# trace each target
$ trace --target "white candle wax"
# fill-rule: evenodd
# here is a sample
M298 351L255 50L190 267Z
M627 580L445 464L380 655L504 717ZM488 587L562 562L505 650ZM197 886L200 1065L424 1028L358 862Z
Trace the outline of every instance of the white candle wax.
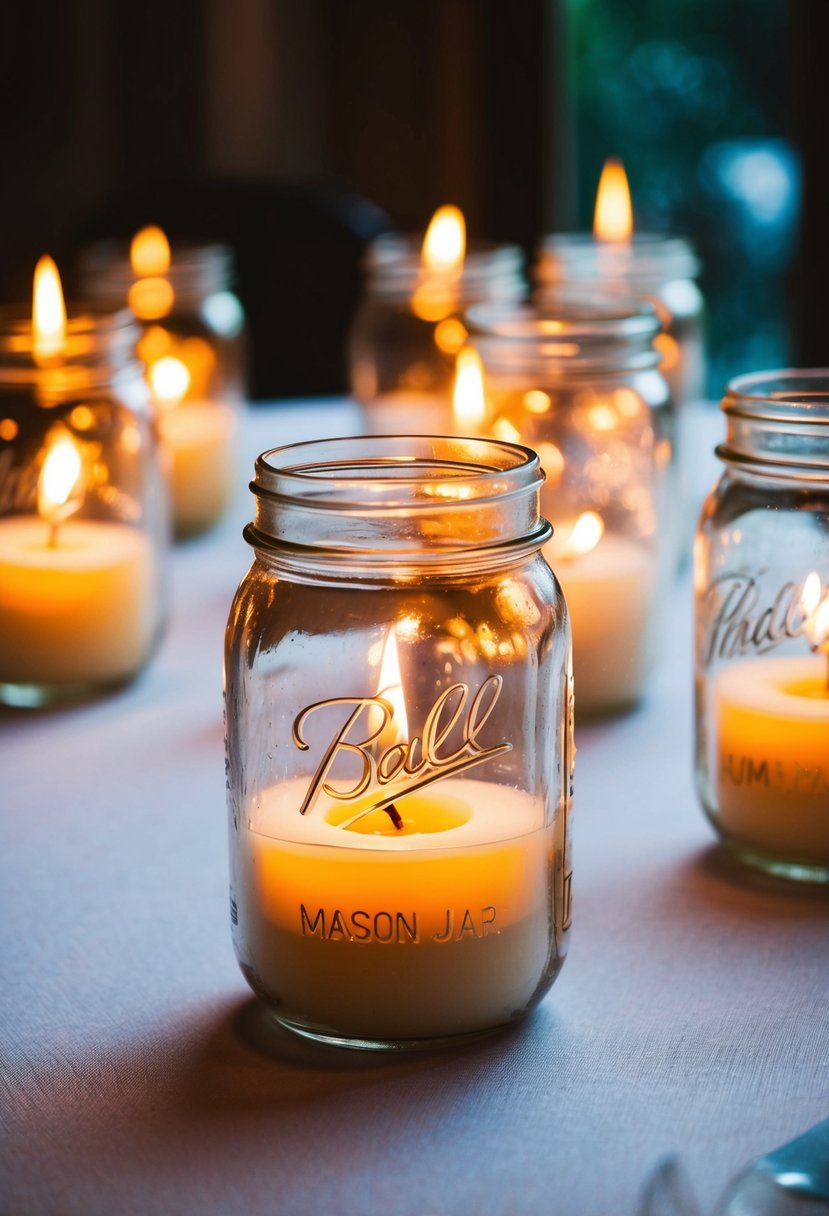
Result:
M404 389L381 394L363 405L367 434L453 434L452 406L448 395L443 397L436 393Z
M159 423L162 441L170 457L170 482L174 525L177 532L183 534L200 531L209 527L218 520L231 498L234 482L234 441L236 418L234 410L217 402L187 402L161 413Z
M236 885L240 934L254 977L269 994L277 995L283 1015L354 1037L392 1039L439 1037L470 1032L502 1023L527 1007L547 970L553 934L552 884L553 842L540 802L516 789L451 777L400 799L398 809L409 828L425 825L426 830L398 833L382 811L371 812L389 827L382 835L365 834L330 823L327 816L352 814L354 804L319 803L305 816L298 814L308 779L298 779L267 791L242 831L241 866Z
M155 603L157 575L149 538L137 529L111 522L70 520L59 526L55 546L48 546L49 524L35 516L16 516L0 520L0 681L15 684L80 684L114 682L133 674L147 657L157 625Z
M829 690L826 685L826 658L808 655L800 657L769 657L736 662L722 669L714 678L712 696L711 770L714 774L719 821L727 834L740 844L774 856L829 866Z
M632 703L640 696L648 670L650 654L650 603L654 580L654 557L643 545L622 536L605 532L591 551L571 557L556 556L548 544L545 553L563 588L572 626L575 699L577 712L593 712Z

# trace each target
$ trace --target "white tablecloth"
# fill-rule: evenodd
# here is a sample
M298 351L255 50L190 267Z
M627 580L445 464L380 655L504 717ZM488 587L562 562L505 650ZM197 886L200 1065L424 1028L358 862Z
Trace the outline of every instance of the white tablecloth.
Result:
M440 1054L391 1058L317 1048L290 1037L261 1037L256 1008L233 959L228 925L221 688L222 635L231 596L250 558L239 531L252 506L245 488L256 452L292 439L354 431L354 408L334 403L251 410L245 424L238 502L217 532L175 550L172 619L160 652L142 679L116 696L56 713L0 713L1 786L3 1135L0 1150L0 1212L30 1216L160 1216L246 1213L250 1216L624 1216L635 1212L641 1181L663 1153L680 1151L707 1206L740 1164L800 1132L829 1112L829 1071L827 902L818 890L783 887L740 872L720 858L691 788L690 596L686 584L676 589L674 644L638 713L578 731L574 861L574 931L565 970L537 1012L516 1030Z

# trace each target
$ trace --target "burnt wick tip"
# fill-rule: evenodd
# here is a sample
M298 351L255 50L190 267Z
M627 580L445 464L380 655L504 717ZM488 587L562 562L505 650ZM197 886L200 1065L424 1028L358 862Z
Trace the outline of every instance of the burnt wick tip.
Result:
M403 820L394 804L391 804L384 809L389 816L394 826L398 830L403 830Z

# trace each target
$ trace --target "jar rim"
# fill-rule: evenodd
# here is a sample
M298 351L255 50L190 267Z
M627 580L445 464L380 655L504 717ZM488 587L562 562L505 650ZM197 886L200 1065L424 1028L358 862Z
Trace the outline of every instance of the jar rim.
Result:
M451 562L472 554L488 563L498 554L536 551L553 532L539 512L539 492L544 476L537 454L529 448L495 439L451 436L382 435L321 439L271 449L258 456L251 488L256 500L256 518L244 535L255 546L298 553L330 565L358 559L375 568L404 563L419 565Z
M21 305L0 307L0 380L7 382L36 377L48 369L102 367L108 363L127 364L135 360L135 347L140 333L133 312L126 308L116 310L108 309L99 303L67 301L66 339L62 349L47 358L35 357L31 313Z
M687 238L650 232L634 232L629 240L622 242L600 241L587 232L566 232L545 235L538 248L534 272L535 280L543 285L551 285L563 279L590 280L595 278L608 279L633 279L647 281L666 282L672 279L693 279L699 276L701 266L693 246Z
M186 241L171 243L171 260L167 270L157 276L168 280L175 292L188 296L208 295L230 287L234 278L235 260L232 248L219 242L205 242ZM129 242L119 239L111 238L88 245L81 252L78 259L78 272L85 293L95 300L124 299L134 283L145 277L134 272L129 258Z
M829 368L787 368L743 374L733 379L727 385L720 407L727 416L758 420L798 422L829 426Z

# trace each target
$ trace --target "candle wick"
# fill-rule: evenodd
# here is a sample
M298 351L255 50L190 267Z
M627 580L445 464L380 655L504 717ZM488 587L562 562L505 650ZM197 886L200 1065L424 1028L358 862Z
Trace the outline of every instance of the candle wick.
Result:
M389 816L394 826L398 831L403 829L403 820L394 804L393 803L384 808L383 808Z
M48 531L47 548L57 548L57 537L59 524L59 520L53 517L48 524Z

